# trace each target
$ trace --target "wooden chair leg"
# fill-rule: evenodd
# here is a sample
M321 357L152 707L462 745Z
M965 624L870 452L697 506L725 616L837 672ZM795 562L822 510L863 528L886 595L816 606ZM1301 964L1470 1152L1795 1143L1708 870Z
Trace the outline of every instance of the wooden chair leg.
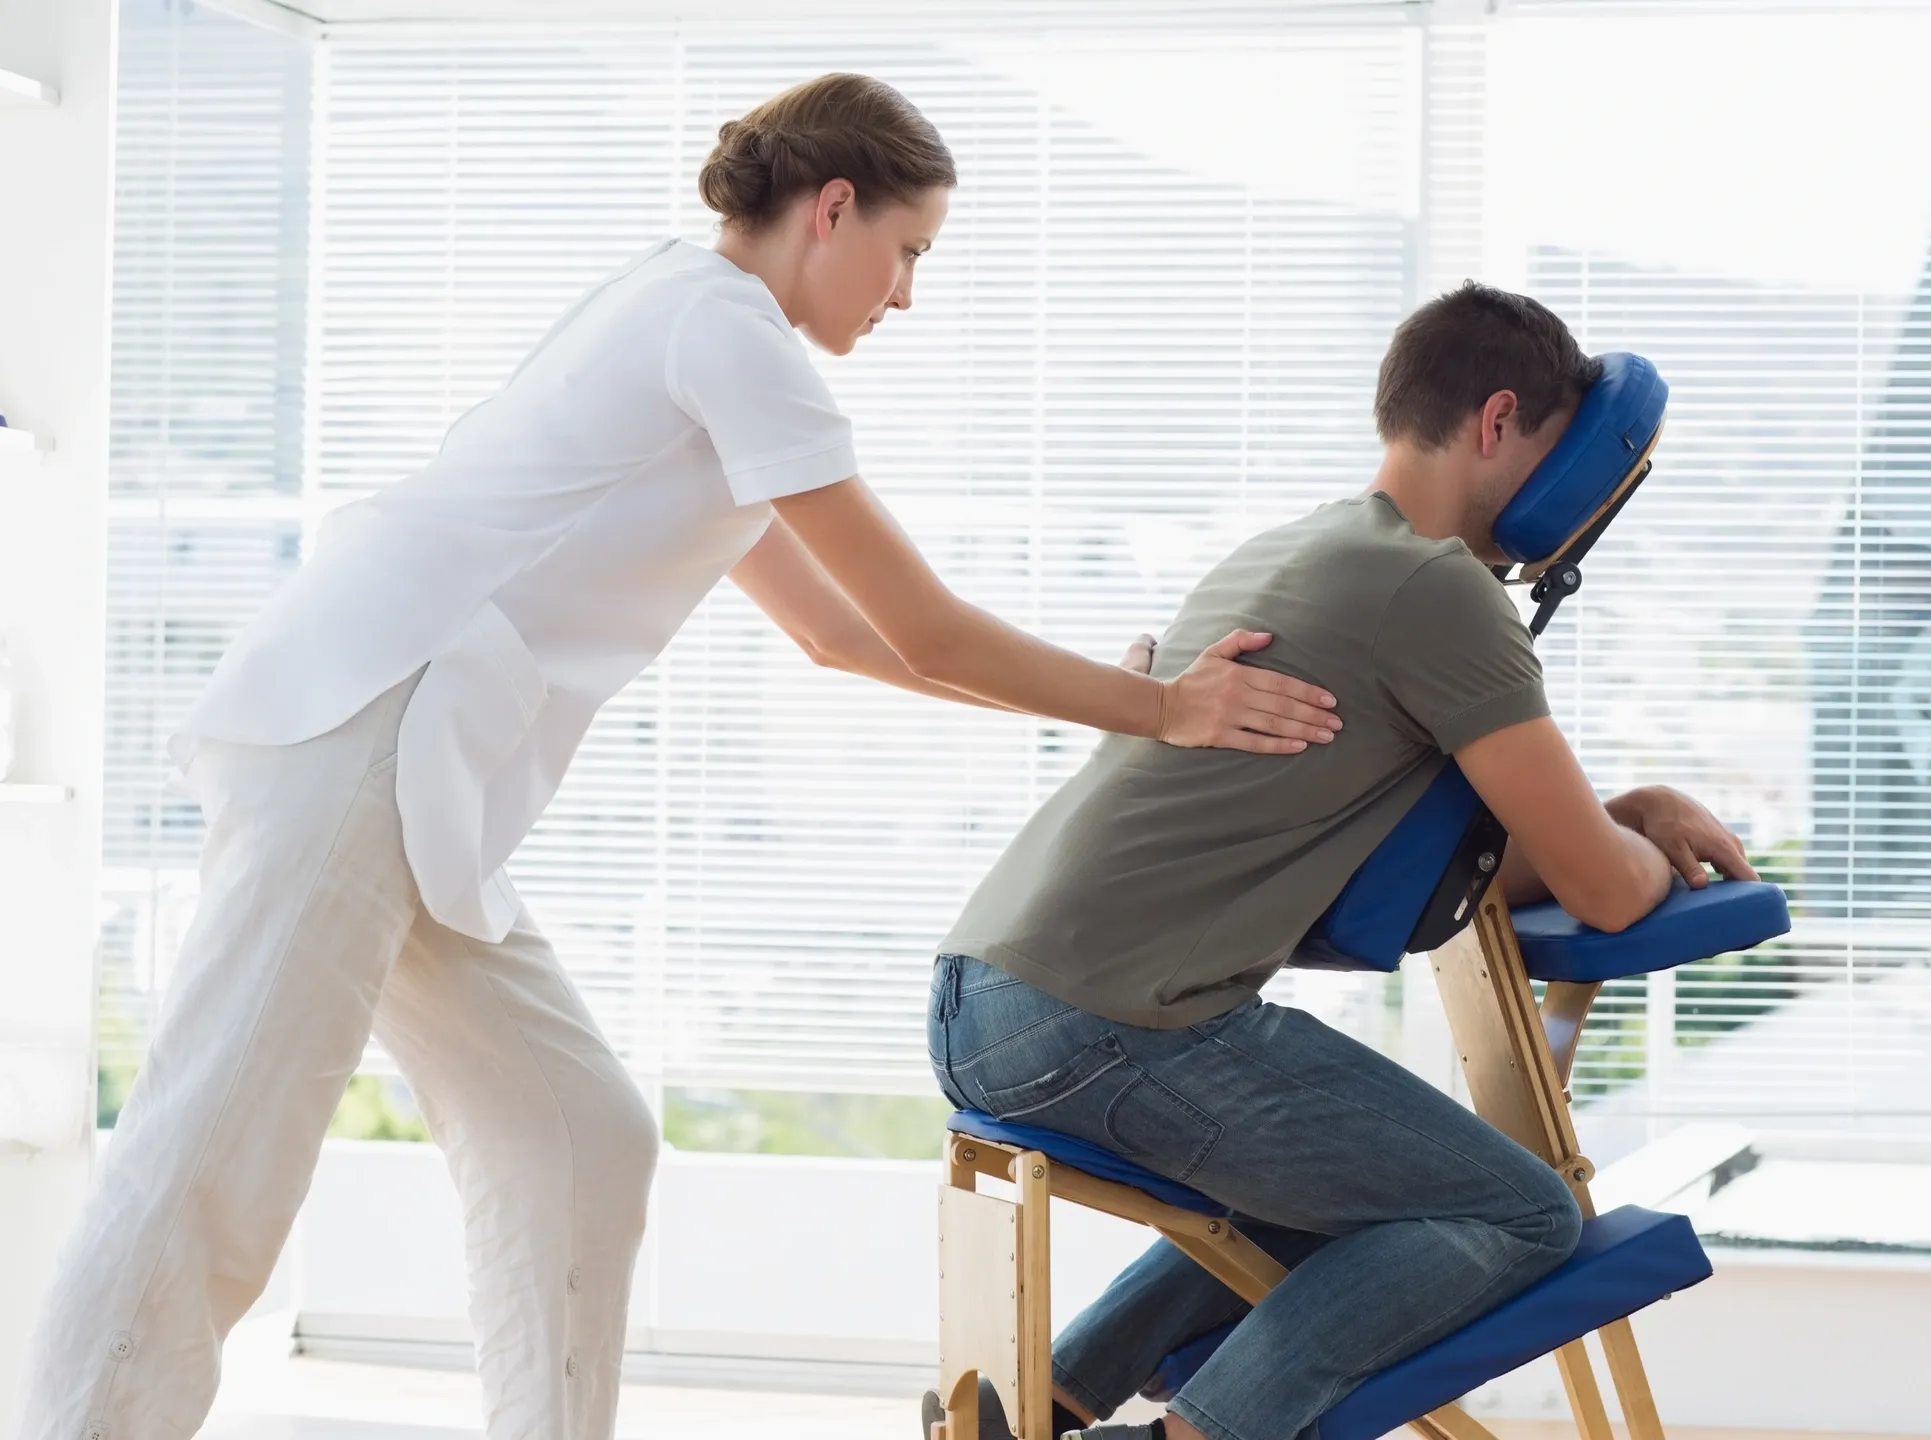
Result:
M1427 1440L1497 1440L1493 1433L1457 1405L1450 1404L1408 1423L1410 1427Z
M1209 1234L1156 1225L1155 1230L1251 1305L1257 1305L1287 1274L1286 1269L1229 1223Z
M1625 1318L1604 1327L1599 1333L1631 1440L1664 1440L1664 1433L1629 1319Z
M1057 1440L1052 1431L1052 1406L1050 1266L1050 1214L1052 1161L1040 1152L1026 1152L1013 1161L1014 1178L1019 1194L1018 1240L1019 1360L1017 1413L1011 1417L1016 1440Z
M978 1375L975 1370L966 1370L959 1375L946 1399L946 1419L933 1425L930 1440L979 1440Z
M1579 1435L1585 1440L1614 1440L1603 1398L1584 1342L1579 1339L1561 1347L1555 1355Z

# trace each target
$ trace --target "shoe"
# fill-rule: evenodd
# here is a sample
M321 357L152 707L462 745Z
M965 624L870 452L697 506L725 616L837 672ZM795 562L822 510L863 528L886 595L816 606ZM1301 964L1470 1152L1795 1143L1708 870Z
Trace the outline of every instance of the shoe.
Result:
M997 1390L990 1381L982 1377L979 1382L979 1440L1015 1440L1008 1425ZM921 1440L931 1440L932 1426L945 1420L945 1407L937 1391L929 1389L922 1398Z

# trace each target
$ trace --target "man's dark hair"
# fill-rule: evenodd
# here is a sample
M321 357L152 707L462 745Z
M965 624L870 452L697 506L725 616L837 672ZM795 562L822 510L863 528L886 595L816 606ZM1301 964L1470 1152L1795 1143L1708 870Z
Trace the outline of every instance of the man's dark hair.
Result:
M1381 365L1374 408L1377 429L1385 444L1404 439L1430 451L1445 446L1497 391L1513 391L1518 401L1517 424L1523 434L1533 433L1554 414L1573 408L1601 374L1600 362L1584 354L1561 319L1534 299L1470 281L1416 309L1398 328Z

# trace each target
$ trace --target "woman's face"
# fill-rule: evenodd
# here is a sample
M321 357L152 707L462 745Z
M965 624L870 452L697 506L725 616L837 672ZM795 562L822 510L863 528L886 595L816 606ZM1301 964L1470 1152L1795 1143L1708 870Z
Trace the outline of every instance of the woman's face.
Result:
M815 344L834 355L848 354L862 337L878 325L888 311L910 308L916 260L933 244L949 210L949 190L936 186L912 201L892 203L866 213L856 205L850 184L834 180L821 189L812 209L812 242L804 257L803 313L797 319L798 328Z

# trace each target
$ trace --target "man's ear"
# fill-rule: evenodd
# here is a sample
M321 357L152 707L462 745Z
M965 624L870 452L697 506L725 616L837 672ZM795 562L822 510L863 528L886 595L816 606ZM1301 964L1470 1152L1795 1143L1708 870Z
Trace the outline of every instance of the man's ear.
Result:
M1508 428L1516 423L1519 403L1513 391L1497 391L1487 399L1481 413L1478 431L1478 442L1483 459L1493 459L1503 442Z

